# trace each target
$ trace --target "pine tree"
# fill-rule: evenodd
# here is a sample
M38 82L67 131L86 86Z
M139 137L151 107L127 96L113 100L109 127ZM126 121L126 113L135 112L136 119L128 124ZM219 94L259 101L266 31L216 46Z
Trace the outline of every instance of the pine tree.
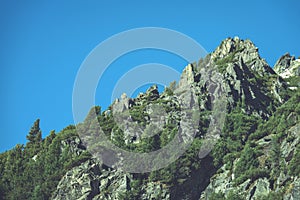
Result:
M40 142L41 140L41 131L39 125L40 121L38 118L34 123L29 133L26 137L29 141L28 145L32 144L33 143Z
M37 154L40 150L41 149L42 135L39 124L40 120L38 118L34 123L30 130L29 134L26 137L28 141L28 142L26 145L26 153L28 157L31 157Z
M3 178L4 182L7 186L9 191L14 191L12 192L8 192L6 195L7 199L26 199L28 195L27 184L26 186L27 182L24 178L24 174L25 166L23 146L18 144L15 148L9 151L6 162L4 170L4 176Z
M46 137L44 141L44 149L50 148L49 147L53 140L56 136L56 134L54 130L51 130L49 136Z

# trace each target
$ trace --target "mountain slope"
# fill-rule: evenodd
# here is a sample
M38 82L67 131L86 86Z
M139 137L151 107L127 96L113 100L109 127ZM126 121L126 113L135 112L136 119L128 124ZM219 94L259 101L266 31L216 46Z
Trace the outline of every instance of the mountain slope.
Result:
M0 198L7 199L174 199L295 199L299 197L300 180L299 176L300 156L299 136L300 118L299 61L285 54L277 63L274 70L259 56L257 47L249 40L242 40L236 37L225 39L216 50L198 62L189 64L184 70L178 85L173 83L160 95L156 86L150 87L147 92L135 98L129 98L125 95L115 101L106 111L102 112L100 107L93 108L83 123L66 128L57 134L53 132L45 139L40 138L39 120L35 122L28 136L29 142L25 145L18 145L13 149L0 155ZM153 171L149 170L142 173L130 173L115 169L110 166L122 167L128 171L134 171L136 164L126 160L124 155L115 153L113 148L108 161L104 156L102 160L94 159L87 149L93 152L93 148L103 149L107 147L99 137L98 123L100 124L104 134L115 145L131 152L143 153L152 152L168 146L174 139L189 144L176 161L163 168ZM173 150L174 156L181 150ZM139 165L143 164L141 159Z

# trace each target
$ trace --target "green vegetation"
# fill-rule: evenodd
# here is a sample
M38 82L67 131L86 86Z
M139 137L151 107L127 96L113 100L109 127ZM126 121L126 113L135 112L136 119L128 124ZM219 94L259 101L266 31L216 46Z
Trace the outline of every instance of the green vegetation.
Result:
M216 64L220 73L225 73L226 71L226 69L229 63L232 63L234 61L234 57L236 52L233 52L229 54L225 57L221 59L217 59L215 60L215 64Z
M247 141L249 136L256 130L260 120L258 117L251 116L245 115L241 110L237 109L227 115L225 123L223 129L223 134L221 138L218 142L213 150L212 154L214 158L214 162L215 166L220 166L224 164L228 165L227 167L232 166L234 159L240 155L240 153Z
M223 58L219 59L221 58L215 58L215 63L217 66L220 73L225 73L226 71L226 69L229 63L233 63L235 60L235 55L238 53L243 51L244 49L244 47L242 46L237 46L237 50L236 48L235 50L231 52Z
M300 91L298 90L289 100L288 102L287 102L277 109L275 113L270 118L267 122L259 124L258 129L255 133L251 134L249 137L250 140L257 140L264 137L264 136L274 134L278 135L278 137L282 137L286 135L286 130L300 121Z
M294 154L292 158L289 166L288 167L288 173L293 176L298 176L300 173L300 166L299 168L300 164L300 144L298 144L297 148L294 152Z
M275 192L271 191L268 195L260 196L259 199L264 200L282 200L283 193L281 191Z
M4 175L0 177L0 195L2 199L31 199L35 200L44 199L49 199L52 193L55 189L59 181L66 172L66 171L75 166L79 165L84 161L91 158L87 152L83 152L79 156L72 154L70 148L66 148L62 151L61 147L62 141L68 140L73 137L77 136L74 126L69 126L56 135L53 130L43 141L41 138L41 132L39 126L39 120L37 120L32 127L27 137L29 141L25 147L22 145L16 145L15 148L0 155L0 172Z
M300 77L298 76L294 76L290 77L284 80L289 83L289 86L294 87L299 87L300 85Z
M281 171L285 169L282 163L280 144L281 140L287 137L291 143L295 138L288 134L286 130L300 121L299 90L290 100L277 109L275 113L268 121L264 121L258 117L244 113L242 109L243 105L237 107L227 115L222 134L211 154L215 167L218 168L224 165L235 175L234 183L236 186L247 180L253 181L265 177L275 181ZM2 199L49 199L63 175L69 170L91 158L90 154L82 148L79 155L75 154L67 142L74 141L78 138L75 127L70 125L57 134L53 130L46 139L41 139L41 131L39 127L39 119L34 123L27 136L28 141L26 146L20 145L0 155L0 193ZM185 185L191 174L201 168L201 160L198 153L203 143L202 137L208 129L210 111L202 111L200 115L199 131L189 149L178 160L167 167L141 176L130 182L131 189L124 194L120 194L120 198L129 199L137 199L141 194L141 184L149 181L162 183L172 187L176 187ZM179 119L173 118L165 125L164 129L160 131L154 136L141 139L138 143L125 143L123 132L113 119L113 115L101 113L100 107L95 107L97 119L106 135L114 133L111 139L114 144L125 149L138 152L149 152L161 148L170 142L178 132L177 124ZM129 112L133 120L144 127L150 123L146 120L149 116L146 112L147 104L142 104L131 108ZM300 173L299 169L300 163L300 148L299 144L290 159L290 163L287 168L289 175L296 176ZM273 135L270 144L269 153L263 166L260 160L263 152L255 142L268 135ZM169 101L159 99L154 102L161 105L171 115L178 108ZM96 131L91 113L80 127L84 128L91 127L91 134ZM231 191L226 195L226 199L240 199L239 195ZM224 193L213 193L209 199L224 199ZM271 193L261 199L274 199L277 194ZM150 127L146 130L153 132ZM270 170L264 167L269 166Z
M223 193L219 192L220 193L213 193L209 196L209 200L224 200L225 198L225 197Z

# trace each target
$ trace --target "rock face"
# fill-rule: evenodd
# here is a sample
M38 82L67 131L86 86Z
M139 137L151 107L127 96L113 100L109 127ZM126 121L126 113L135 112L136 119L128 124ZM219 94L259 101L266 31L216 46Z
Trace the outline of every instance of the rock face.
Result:
M212 59L215 60L226 61L227 64L229 64L234 60L239 60L241 65L242 63L246 64L249 68L250 69L256 71L259 75L270 74L274 74L274 72L269 66L264 59L261 58L258 52L258 48L249 40L242 40L237 37L233 38L228 38L223 41L222 42L220 46L212 53ZM222 60L222 59L226 59L227 60Z
M89 160L78 166L73 168L65 174L59 183L56 190L53 194L51 199L56 200L62 199L71 200L76 199L85 200L89 200L93 199L97 200L110 199L124 199L126 194L131 190L131 182L135 180L132 175L108 168L104 167L98 162L94 160ZM141 185L141 190L144 191L140 198L141 199L169 199L170 195L169 190L162 184L150 182L145 184Z
M98 195L93 198L96 199L122 199L122 197L126 192L130 190L130 181L132 178L132 176L115 170L110 171L105 170L101 170L102 174L99 177L100 182L99 187L100 191Z
M287 54L283 55L276 63L274 67L274 70L283 78L287 78L295 76L300 76L300 59L295 59L295 57L290 55L288 52Z
M229 95L228 100L233 108L237 102L241 102L248 107L246 107L246 112L251 113L256 113L264 118L268 118L270 114L267 108L274 100L280 103L284 102L286 100L283 94L287 88L286 84L272 69L265 61L264 59L261 59L258 53L258 49L250 40L243 41L236 37L233 39L229 38L223 41L219 47L212 53L211 57L220 72L224 74L224 78L227 82L225 85L227 92Z
M64 140L61 141L61 151L64 151L64 149L68 148L70 152L76 156L78 156L86 150L85 146L82 143L79 137L75 137L73 138L68 138Z
M57 189L53 195L52 199L56 200L63 199L69 200L78 199L93 199L97 193L99 195L99 189L100 183L99 179L100 175L100 170L98 165L89 160L77 167L75 167L66 173L59 183Z
M275 71L280 74L281 73L285 71L286 69L290 67L295 60L295 57L290 55L291 54L287 53L285 54L275 63L274 68Z

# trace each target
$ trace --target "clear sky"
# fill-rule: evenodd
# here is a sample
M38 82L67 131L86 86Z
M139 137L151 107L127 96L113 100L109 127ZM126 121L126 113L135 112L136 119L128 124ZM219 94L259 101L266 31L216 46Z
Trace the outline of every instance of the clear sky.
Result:
M67 125L73 124L72 105L72 94L74 81L78 70L81 64L90 51L102 41L115 34L129 29L149 26L170 28L181 32L193 38L198 42L209 52L213 51L225 37L238 36L243 39L251 39L259 48L260 54L272 66L283 53L289 52L297 57L300 56L299 38L300 34L300 2L296 0L277 1L273 0L231 1L217 0L201 1L158 0L144 1L118 1L114 0L106 1L61 1L55 0L49 1L27 0L29 1L3 0L0 4L0 101L0 125L1 129L0 138L0 152L10 149L18 143L26 143L26 136L35 119L40 118L44 137L53 129L58 132ZM158 62L172 65L181 71L186 63L177 57L163 52L149 52L139 52L115 63L128 70L136 65L151 62ZM112 87L98 88L96 98L96 103L104 107L108 106L110 102L109 93L112 89L113 79L121 75L116 66L109 74L105 84Z

